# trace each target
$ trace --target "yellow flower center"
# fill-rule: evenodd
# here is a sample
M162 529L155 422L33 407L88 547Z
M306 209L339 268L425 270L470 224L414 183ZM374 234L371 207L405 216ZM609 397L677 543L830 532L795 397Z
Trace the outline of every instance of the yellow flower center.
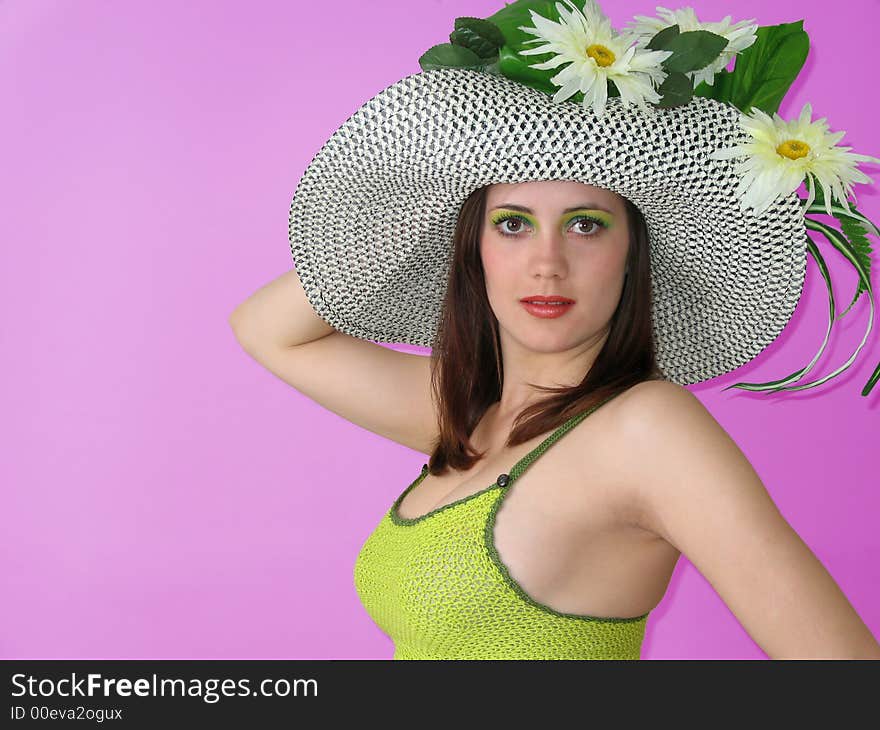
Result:
M809 145L801 141L792 139L784 142L776 148L776 152L780 155L792 159L797 159L806 156L810 149Z
M615 62L615 54L606 47L600 44L592 44L586 50L586 56L593 58L598 66L605 67L609 66Z

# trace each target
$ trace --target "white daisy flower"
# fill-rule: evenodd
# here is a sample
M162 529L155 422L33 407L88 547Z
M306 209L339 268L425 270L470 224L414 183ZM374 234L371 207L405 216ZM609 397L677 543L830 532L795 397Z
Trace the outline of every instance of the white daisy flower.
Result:
M825 117L811 122L811 104L804 104L799 119L785 122L775 111L772 118L760 109L754 107L750 113L740 115L740 126L751 135L751 140L710 153L709 158L717 160L744 157L735 170L741 177L736 193L744 210L751 206L759 216L781 195L787 195L796 190L806 180L809 192L804 211L813 203L816 180L822 186L827 214L831 215L832 196L850 213L846 197L852 195L852 183L871 183L872 179L857 169L857 161L880 162L878 158L849 152L850 147L836 147L846 132L829 133Z
M564 101L579 91L584 94L583 106L592 107L599 117L604 115L607 99L609 79L614 81L623 102L627 105L634 104L647 111L647 102L656 104L661 98L653 87L662 83L666 75L660 64L673 53L666 51L650 51L634 47L632 34L619 34L611 28L610 21L602 12L595 0L586 0L583 11L568 0L564 1L572 8L570 13L559 3L555 4L561 20L556 22L542 16L529 9L535 27L519 26L522 30L538 37L524 42L545 44L518 52L522 55L556 53L553 59L530 66L539 69L549 69L569 64L550 79L559 88L553 98L554 103Z
M663 19L640 15L636 15L627 30L637 36L637 45L644 46L660 31L673 25L678 25L681 32L705 30L728 39L728 44L718 57L705 68L685 74L693 80L695 87L704 81L712 87L715 74L725 69L733 56L753 44L757 40L756 32L758 25L753 23L754 19L743 21L730 25L731 16L726 16L721 22L700 22L691 7L672 10L659 6L654 8Z

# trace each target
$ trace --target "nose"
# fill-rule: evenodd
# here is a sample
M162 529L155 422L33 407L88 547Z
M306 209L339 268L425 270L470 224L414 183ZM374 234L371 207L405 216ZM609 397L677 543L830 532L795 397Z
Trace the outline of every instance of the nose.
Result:
M530 257L529 262L531 274L546 277L566 275L568 267L565 238L562 232L553 230L550 226L532 240Z

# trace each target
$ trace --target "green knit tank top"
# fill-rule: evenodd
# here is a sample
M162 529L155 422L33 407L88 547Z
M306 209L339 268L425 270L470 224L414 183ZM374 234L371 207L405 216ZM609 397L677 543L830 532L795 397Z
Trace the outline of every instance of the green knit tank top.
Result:
M512 578L495 549L493 531L496 512L517 479L545 450L597 408L612 399L615 395L572 417L485 489L414 518L403 518L396 512L401 501L428 475L428 467L402 492L363 544L354 563L354 586L368 614L380 629L394 641L394 659L639 659L648 614L626 618L593 616L560 612L535 600Z

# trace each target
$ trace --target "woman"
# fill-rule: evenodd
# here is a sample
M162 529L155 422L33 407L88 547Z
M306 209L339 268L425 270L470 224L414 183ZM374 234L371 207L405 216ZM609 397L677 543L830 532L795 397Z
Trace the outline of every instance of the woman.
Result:
M518 89L514 82L458 69L409 77L361 107L321 150L300 183L291 211L291 244L298 268L261 289L233 313L230 323L251 356L303 393L352 422L430 456L421 473L396 500L363 546L355 564L355 584L369 614L395 641L395 659L500 658L539 659L638 658L648 613L661 601L680 553L687 554L769 657L880 658L880 646L825 569L781 515L743 453L683 384L703 380L746 363L777 336L790 316L803 284L803 223L796 195L776 204L766 218L743 217L737 201L719 198L734 175L729 166L705 166L730 122L714 103L693 101L688 125L674 115L651 117L653 128L621 99L601 99L601 110L552 109L540 93ZM423 343L428 332L432 358L396 352L366 340ZM460 121L479 108L486 125L466 130ZM674 165L658 154L660 140L671 140ZM766 237L764 255L749 258L758 232ZM597 24L596 7L586 6L582 28ZM589 132L575 149L570 122ZM708 239L693 249L684 231ZM660 225L671 207L677 214L669 226ZM663 196L679 185L674 202ZM779 241L800 242L782 251Z

